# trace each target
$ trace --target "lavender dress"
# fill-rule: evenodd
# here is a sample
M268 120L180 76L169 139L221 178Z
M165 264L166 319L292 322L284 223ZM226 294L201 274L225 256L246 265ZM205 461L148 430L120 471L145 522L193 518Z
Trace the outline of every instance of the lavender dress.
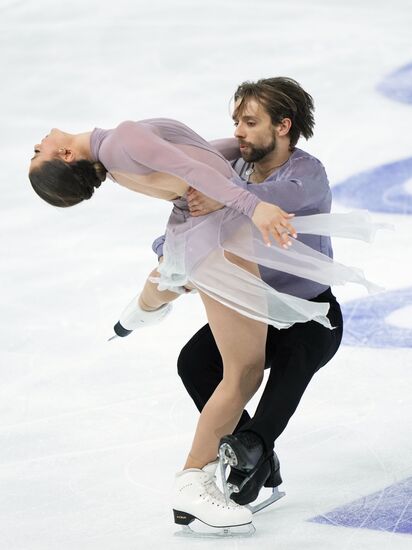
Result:
M175 290L189 283L223 304L248 317L281 328L286 328L297 322L316 321L327 327L332 328L326 316L330 304L313 302L274 290L261 279L229 261L224 254L225 250L263 266L306 278L325 285L342 284L349 281L363 285L370 291L375 287L365 279L361 271L335 262L329 257L295 240L291 249L285 250L275 243L270 247L265 246L260 234L250 219L260 199L248 191L227 160L206 141L182 123L168 119L152 119L136 122L126 121L113 130L94 129L91 136L91 154L105 166L111 179L142 193L161 196L173 201L174 206L167 225L163 262L160 266L159 290ZM363 239L370 240L378 226L371 223L366 212L357 212L346 214L320 214L294 218L293 223L298 233ZM227 206L219 210L202 217L191 217L184 197L188 185Z

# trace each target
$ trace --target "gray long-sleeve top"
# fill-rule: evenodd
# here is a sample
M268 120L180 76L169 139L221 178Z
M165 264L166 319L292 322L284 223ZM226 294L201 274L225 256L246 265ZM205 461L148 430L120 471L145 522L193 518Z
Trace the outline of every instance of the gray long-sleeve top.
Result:
M251 166L239 157L238 140L229 138L210 143L223 154L228 160L232 160L232 164L237 173L243 178L239 185L248 190L261 200L278 205L287 212L294 213L298 216L323 213L329 213L331 209L331 191L325 169L320 161L305 151L295 148L288 161L261 183L247 183L246 174ZM259 266L262 279L278 291L307 299L311 299L323 292L327 287L315 282L279 271ZM318 251L332 258L333 254L330 238L316 235L298 235L298 240ZM153 242L152 248L159 257L163 255L163 244L166 236L162 235Z

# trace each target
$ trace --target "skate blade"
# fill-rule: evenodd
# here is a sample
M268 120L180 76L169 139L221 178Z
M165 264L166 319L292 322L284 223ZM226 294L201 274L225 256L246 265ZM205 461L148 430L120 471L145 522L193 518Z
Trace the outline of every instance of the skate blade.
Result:
M221 478L222 485L223 491L225 498L226 504L228 505L230 501L230 491L229 486L227 483L226 473L227 463L224 456L223 451L222 453L220 449L219 452L219 462Z
M271 496L259 503L255 505L247 505L246 507L254 514L266 508L283 497L286 493L282 491L279 491L278 487L274 487Z
M256 531L256 530L252 523L240 526L226 527L212 527L205 524L198 519L194 524L195 529L188 525L184 525L181 530L175 533L176 537L195 538L219 539L226 538L244 538L252 536Z

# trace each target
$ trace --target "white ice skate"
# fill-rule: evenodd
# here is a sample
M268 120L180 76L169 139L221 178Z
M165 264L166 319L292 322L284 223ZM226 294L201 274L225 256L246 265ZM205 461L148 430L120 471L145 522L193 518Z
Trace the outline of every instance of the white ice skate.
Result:
M153 325L163 321L172 310L172 304L168 303L153 311L146 311L141 308L138 303L138 296L136 296L128 305L121 314L119 320L114 327L115 336L111 337L109 341L118 336L123 337L129 335L133 330Z
M183 530L176 534L202 537L249 536L255 532L252 522L252 514L250 510L231 501L227 503L223 494L216 485L216 479L215 475L218 464L217 460L200 469L188 469L178 473L175 480L173 500L173 510L175 523L183 526ZM193 531L188 525L197 519L210 528L204 527L202 532Z

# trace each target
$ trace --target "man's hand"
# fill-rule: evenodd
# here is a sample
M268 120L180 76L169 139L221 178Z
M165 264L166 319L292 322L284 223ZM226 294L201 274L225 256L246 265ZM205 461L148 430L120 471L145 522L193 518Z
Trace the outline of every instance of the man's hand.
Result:
M207 214L218 210L224 207L224 205L206 196L200 192L190 187L187 193L187 200L189 208L190 214L194 217L202 216Z

